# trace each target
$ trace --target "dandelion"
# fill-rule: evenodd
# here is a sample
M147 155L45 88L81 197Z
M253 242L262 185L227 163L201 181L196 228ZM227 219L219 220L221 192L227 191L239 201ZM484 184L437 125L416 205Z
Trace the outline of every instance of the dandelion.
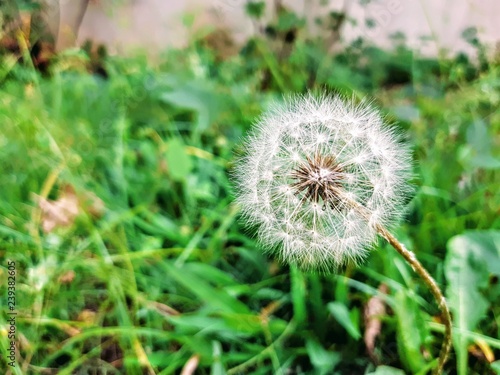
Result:
M276 253L279 259L305 269L317 269L325 271L336 269L350 262L359 263L367 254L369 247L376 239L376 224L390 225L398 220L404 211L404 201L410 190L407 183L411 169L409 149L399 138L395 132L384 127L381 116L367 105L358 106L344 101L339 97L316 97L310 96L292 98L282 106L275 106L271 112L263 116L247 143L247 155L238 163L237 172L239 200L243 214L249 222L260 226L258 236L265 248Z
M237 199L247 224L258 227L257 237L265 250L273 254L281 261L305 270L333 271L349 263L358 264L366 257L379 234L398 250L427 284L438 301L448 325L438 372L442 368L450 347L451 322L444 298L437 285L411 252L396 240L388 230L403 216L406 201L412 190L408 183L412 170L410 150L395 130L387 128L380 113L365 103L357 105L338 96L309 95L287 98L283 104L277 105L261 117L245 144L245 155L238 160L234 173L238 194Z

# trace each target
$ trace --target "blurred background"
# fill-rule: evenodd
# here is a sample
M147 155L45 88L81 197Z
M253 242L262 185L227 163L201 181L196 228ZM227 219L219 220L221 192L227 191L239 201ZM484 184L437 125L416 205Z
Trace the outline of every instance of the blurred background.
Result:
M343 94L358 100L369 97L412 146L415 164L414 191L405 220L394 232L422 261L446 294L454 320L453 352L444 372L448 374L500 374L500 193L500 30L497 26L500 3L492 0L444 0L264 1L230 0L195 1L125 0L102 1L10 0L0 4L0 307L0 367L8 374L427 374L436 366L443 332L438 310L428 290L392 248L380 240L362 267L349 267L333 275L306 274L267 257L239 217L230 176L235 158L242 153L241 141L259 115L287 93L303 93L309 90ZM15 360L9 359L11 341L7 307L12 306L10 283L15 282ZM15 262L15 281L9 280L10 262Z
M151 54L163 50L167 46L186 47L193 32L215 28L227 30L240 45L256 32L255 22L248 18L245 10L246 0L212 0L208 1L188 0L169 2L158 0L124 1L92 1L88 0L64 1L46 1L52 11L49 15L51 29L55 31L58 50L83 44L87 39L104 44L114 51L125 53L138 48L147 48ZM461 35L468 28L475 27L482 42L494 46L500 39L500 31L496 25L496 16L500 11L500 4L492 0L479 1L463 0L454 1L446 0L440 1L418 0L403 1L399 0L387 1L306 1L302 0L274 1L268 0L260 20L269 21L282 5L307 21L306 30L318 34L323 31L315 21L331 12L345 13L350 19L339 28L344 42L349 43L361 36L379 46L390 47L393 34L404 34L407 45L425 54L434 55L445 52L473 51ZM196 16L194 24L185 24L187 14Z

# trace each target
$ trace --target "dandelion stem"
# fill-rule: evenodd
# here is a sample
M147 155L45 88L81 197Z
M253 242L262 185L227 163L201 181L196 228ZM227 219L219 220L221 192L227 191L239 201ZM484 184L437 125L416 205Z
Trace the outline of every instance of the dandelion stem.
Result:
M377 225L376 228L380 235L389 242L389 244L395 248L412 267L414 271L418 274L429 288L435 299L441 311L441 314L445 328L444 339L441 350L437 367L435 369L434 374L441 374L443 370L444 365L448 358L452 342L451 338L452 332L452 323L450 313L445 298L437 284L433 278L417 259L412 251L410 251L401 243L385 228L381 225Z
M380 223L375 223L374 227L380 236L387 240L391 246L396 249L411 266L413 270L417 273L428 287L433 295L441 312L441 317L445 327L444 338L437 366L433 374L438 375L442 373L444 365L448 358L452 343L452 322L450 312L445 298L436 282L428 272L418 260L413 252L409 250L400 242ZM370 217L368 209L356 201L351 199L342 192L340 192L341 196L348 204L348 205L356 210L368 221Z

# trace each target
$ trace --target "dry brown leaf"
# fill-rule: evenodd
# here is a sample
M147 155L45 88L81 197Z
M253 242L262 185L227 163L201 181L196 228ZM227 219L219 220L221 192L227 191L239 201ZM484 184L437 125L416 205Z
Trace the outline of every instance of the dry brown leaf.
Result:
M469 352L478 358L482 358L486 359L489 363L491 363L495 361L495 356L493 351L489 345L482 339L479 338L475 339L475 345L471 345L469 348Z
M199 355L195 354L196 355L191 356L189 360L187 361L182 370L181 375L192 375L196 370L199 363Z
M64 284L70 284L74 279L76 274L73 270L69 270L63 274L58 278L59 283Z
M263 323L267 323L269 320L270 315L271 315L281 306L281 302L279 301L272 301L272 302L263 308L262 307L261 311L259 315L259 318Z
M386 308L384 300L379 295L371 297L365 306L364 311L365 328L364 335L364 341L369 355L373 362L377 364L379 361L375 353L375 344L377 336L380 334L382 327L382 322L380 318L386 314ZM388 286L382 283L378 289L380 293L387 294L388 290Z
M66 185L59 196L58 200L51 200L41 197L38 200L38 204L42 212L41 222L44 232L48 233L59 227L67 227L72 225L79 211L79 203L74 189L71 185Z
M31 343L28 339L23 333L19 332L18 340L19 344L19 348L24 350L27 351L33 350L33 347Z
M95 217L101 216L104 211L104 203L93 192L85 192L78 196L74 188L70 185L66 185L62 188L57 200L49 200L43 197L38 197L38 205L41 210L41 220L42 228L45 233L49 233L58 228L71 226L79 213L85 211Z
M59 327L67 334L71 337L73 337L79 335L81 332L81 330L72 326L68 324L62 323Z
M153 307L162 314L169 316L176 316L180 315L180 312L169 306L165 304L157 302L153 301L155 302L152 302Z
M84 309L78 314L77 319L79 321L91 324L93 324L95 321L96 312L92 310L88 309Z

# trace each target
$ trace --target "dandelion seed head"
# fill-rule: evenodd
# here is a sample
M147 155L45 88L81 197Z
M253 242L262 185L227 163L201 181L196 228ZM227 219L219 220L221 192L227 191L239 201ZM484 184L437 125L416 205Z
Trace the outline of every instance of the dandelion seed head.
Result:
M316 96L309 94L288 98L281 104L276 105L261 117L245 144L245 156L238 160L234 174L237 191L237 199L242 209L242 215L249 224L258 226L257 236L264 248L273 253L283 262L293 264L305 270L332 271L351 262L357 263L363 260L375 240L377 225L390 226L400 219L404 210L405 197L412 192L407 182L411 174L411 158L408 146L404 144L396 132L386 127L380 114L366 103L358 105L338 96Z

